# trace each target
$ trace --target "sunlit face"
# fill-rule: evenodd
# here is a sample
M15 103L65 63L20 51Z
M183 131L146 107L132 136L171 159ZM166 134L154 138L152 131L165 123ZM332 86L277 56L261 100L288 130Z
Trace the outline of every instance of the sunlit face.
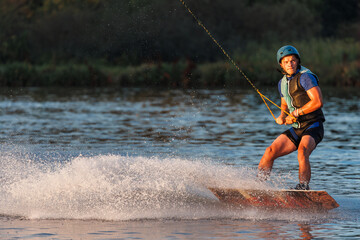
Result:
M286 75L290 75L290 76L296 73L299 63L299 62L298 58L294 55L288 55L290 56L286 56L281 60L280 65L285 71L288 74Z

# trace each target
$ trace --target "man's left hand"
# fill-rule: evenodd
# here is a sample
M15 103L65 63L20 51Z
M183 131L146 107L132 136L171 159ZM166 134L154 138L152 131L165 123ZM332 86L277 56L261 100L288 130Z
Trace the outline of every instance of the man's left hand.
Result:
M285 120L285 124L288 125L295 123L297 120L297 118L296 118L291 115L290 115L286 117Z

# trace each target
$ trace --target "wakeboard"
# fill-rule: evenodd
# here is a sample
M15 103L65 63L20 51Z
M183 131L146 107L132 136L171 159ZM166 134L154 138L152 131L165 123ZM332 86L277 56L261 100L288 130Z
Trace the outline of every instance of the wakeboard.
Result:
M255 207L271 209L289 209L306 210L327 211L339 207L339 205L326 191L304 190L265 190L243 189L238 189L216 188L210 187L209 189L221 202L242 207Z

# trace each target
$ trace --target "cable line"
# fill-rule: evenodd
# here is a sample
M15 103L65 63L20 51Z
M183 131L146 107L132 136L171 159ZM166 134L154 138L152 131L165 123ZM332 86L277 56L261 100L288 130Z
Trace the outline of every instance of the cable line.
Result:
M219 48L228 59L242 75L249 83L260 96L264 102L268 109L275 121L276 119L273 113L267 103L266 100L268 101L277 107L282 110L280 106L279 106L264 95L259 91L259 90L254 84L245 74L231 57L220 44L213 36L210 32L194 13L191 10L184 1L185 0L179 0L187 10L192 16L198 24L198 25L202 27L208 35ZM284 110L283 110L286 114L290 115L290 113L289 113Z

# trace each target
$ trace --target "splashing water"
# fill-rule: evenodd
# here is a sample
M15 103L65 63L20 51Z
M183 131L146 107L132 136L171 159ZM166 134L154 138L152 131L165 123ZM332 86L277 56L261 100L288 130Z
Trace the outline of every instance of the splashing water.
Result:
M4 215L17 216L33 219L51 218L56 219L93 219L116 220L167 218L198 218L219 216L219 212L210 211L217 208L218 199L206 188L210 186L221 187L270 188L263 183L255 182L255 171L243 168L237 168L205 160L194 161L179 158L135 157L116 155L78 156L64 162L53 160L38 160L39 156L28 154L11 154L1 153L1 186L0 190L1 198L0 212Z

